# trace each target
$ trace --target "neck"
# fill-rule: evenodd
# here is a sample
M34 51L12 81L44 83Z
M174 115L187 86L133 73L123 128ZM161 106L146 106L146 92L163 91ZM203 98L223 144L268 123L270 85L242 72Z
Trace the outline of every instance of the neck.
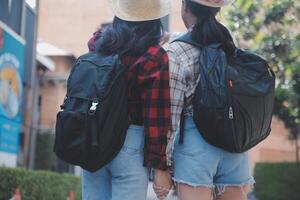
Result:
M194 16L192 16L187 19L186 20L186 25L187 29L189 29L193 28L193 27L197 22L197 18Z

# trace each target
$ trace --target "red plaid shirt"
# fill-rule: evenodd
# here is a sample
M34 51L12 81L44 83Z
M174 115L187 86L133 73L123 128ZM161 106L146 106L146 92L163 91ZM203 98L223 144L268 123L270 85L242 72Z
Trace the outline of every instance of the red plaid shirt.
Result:
M164 49L159 45L156 45L149 48L145 54L140 57L135 57L127 54L122 57L123 64L130 66L127 77L129 84L130 114L132 121L135 123L144 125L145 133L145 140L144 165L148 167L156 168L164 170L167 168L166 161L166 156L167 136L170 129L170 97L169 74L169 61L168 56ZM89 47L90 51L94 51L95 43L101 32L99 30L89 42Z

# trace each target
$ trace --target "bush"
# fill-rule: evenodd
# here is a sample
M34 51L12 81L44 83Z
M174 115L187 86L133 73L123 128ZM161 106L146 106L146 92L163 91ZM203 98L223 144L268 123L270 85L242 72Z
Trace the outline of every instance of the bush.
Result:
M60 174L52 172L44 171L34 171L21 168L0 168L0 200L7 200L11 198L16 188L20 187L22 200L66 200L70 190L74 191L76 200L81 200L81 187L80 178L69 174Z
M293 163L258 163L255 167L254 175L256 180L255 193L258 199L261 200L300 200L300 168L299 164Z

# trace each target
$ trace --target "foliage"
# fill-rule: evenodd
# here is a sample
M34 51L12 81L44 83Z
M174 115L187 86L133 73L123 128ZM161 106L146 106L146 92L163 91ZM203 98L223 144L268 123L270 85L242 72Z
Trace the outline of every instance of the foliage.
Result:
M276 99L274 113L284 122L286 127L290 129L291 139L296 139L300 132L300 45L300 1L288 0L235 0L235 8L227 10L225 14L225 18L228 23L230 28L235 32L240 45L244 48L253 50L264 57L269 61L270 65L275 72L277 77L276 88Z
M255 189L255 194L259 200L299 200L300 194L299 186L300 184L300 170L299 166L294 163L257 163L254 172L256 182Z
M60 174L51 172L43 171L36 171L28 170L21 168L14 168L16 169L8 168L0 168L0 200L7 200L11 198L16 188L19 187L21 191L21 196L22 200L63 200L67 199L69 191L74 191L76 200L81 199L81 184L79 178L68 174Z

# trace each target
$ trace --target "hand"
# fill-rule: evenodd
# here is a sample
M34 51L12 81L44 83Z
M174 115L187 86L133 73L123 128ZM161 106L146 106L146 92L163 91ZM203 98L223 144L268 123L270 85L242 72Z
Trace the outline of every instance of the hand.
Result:
M156 193L158 199L161 200L165 199L167 196L169 192L172 187L172 182L171 175L169 171L165 171L157 169L155 169L154 174L153 188L155 193Z

